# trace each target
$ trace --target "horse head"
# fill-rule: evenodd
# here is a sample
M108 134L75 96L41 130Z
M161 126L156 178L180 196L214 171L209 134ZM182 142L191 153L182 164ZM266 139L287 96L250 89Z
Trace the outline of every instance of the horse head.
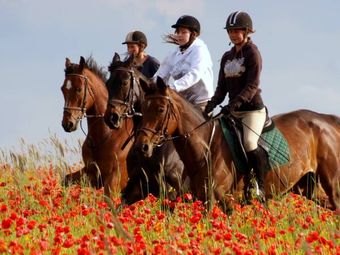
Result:
M139 127L135 144L137 149L146 157L152 157L153 149L164 142L176 131L178 124L176 116L177 108L174 101L171 96L171 94L175 94L164 82L160 77L157 77L157 82L155 83L148 84L148 86L142 86L145 93L145 100L142 106L142 111L143 117L141 126Z
M140 85L142 83L149 83L148 79L141 74L134 66L134 55L130 55L125 61L121 61L119 56L116 52L109 67L110 76L106 83L107 88L109 93L109 97L107 107L105 114L105 121L110 128L115 129L120 128L124 119L140 115L140 106L143 99L143 94Z
M107 92L104 85L99 93L94 93L94 83L98 84L98 80L91 71L93 67L97 68L95 63L91 57L86 61L81 55L79 64L71 63L70 59L66 58L65 65L65 78L61 90L65 99L62 123L63 128L67 132L75 131L80 120L86 116L86 112L94 106L96 99L95 100L96 95L106 102ZM100 111L104 112L103 105L97 107L98 109L93 110L93 114L96 114L96 111ZM99 70L97 71L101 76L101 84L105 82L104 74Z

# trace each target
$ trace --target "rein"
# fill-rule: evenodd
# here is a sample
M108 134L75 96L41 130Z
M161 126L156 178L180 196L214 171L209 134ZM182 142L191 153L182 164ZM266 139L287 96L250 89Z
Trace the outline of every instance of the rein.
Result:
M164 119L162 122L162 127L159 131L152 129L143 127L137 130L143 132L146 134L149 132L155 135L158 135L160 139L160 143L156 145L161 147L163 143L168 141L172 141L181 138L187 139L197 130L208 123L214 120L218 117L218 115L215 117L207 120L203 122L191 130L182 135L170 136L167 131L168 124L170 120L171 116L171 114L173 111L173 106L172 101L170 96L148 96L147 95L146 100L162 98L167 99L168 103L168 105ZM213 121L214 124L211 137L210 137L208 145L209 144L210 145L213 135L214 137L215 129L216 127L214 122Z

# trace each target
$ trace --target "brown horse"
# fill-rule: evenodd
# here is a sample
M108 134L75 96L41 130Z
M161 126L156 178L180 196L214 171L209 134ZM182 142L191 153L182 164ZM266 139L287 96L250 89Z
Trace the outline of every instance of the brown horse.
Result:
M134 149L130 151L127 162L129 179L126 189L123 191L122 196L124 202L130 204L145 197L149 193L159 196L161 192L167 194L168 188L164 187L160 190L160 184L169 184L177 191L183 191L182 175L184 166L172 143L168 143L157 147L151 157L147 159L141 159ZM120 61L120 56L116 53L109 68L110 76L106 83L109 94L108 106L105 115L105 121L112 129L119 129L127 120L133 118L135 130L139 124L142 117L140 113L141 109L141 105L144 101L144 92L141 87L140 83L147 84L151 82L139 72L133 65L133 54L125 61ZM135 188L142 192L134 192ZM125 194L131 194L128 196Z
M198 199L205 201L217 201L228 210L227 194L233 194L235 190L241 190L244 176L236 171L233 166L231 152L224 138L218 120L207 121L203 126L205 120L200 111L178 94L165 85L162 79L158 78L156 86L144 87L147 93L145 102L143 106L143 120L136 140L135 145L144 156L149 157L156 145L172 138L190 178L191 190ZM331 207L339 212L340 206L340 118L333 115L321 114L306 110L300 110L280 115L273 118L276 126L285 136L290 147L291 159L289 164L272 171L267 172L265 179L266 187L266 197L271 198L273 194L284 193L294 188L304 176L310 172L314 173L328 196Z
M65 184L75 183L80 181L84 172L92 185L98 188L104 186L104 191L107 196L112 192L119 192L126 186L127 180L126 157L131 145L130 142L125 150L121 150L121 146L127 139L132 131L132 122L128 121L124 123L124 127L118 130L111 130L105 123L103 117L106 109L108 94L105 84L106 79L105 74L97 65L91 57L86 60L81 56L79 64L74 64L67 58L65 64L65 79L61 88L65 101L62 125L66 132L76 131L79 121L87 117L88 133L82 147L82 155L85 166L81 171L68 174L65 178Z

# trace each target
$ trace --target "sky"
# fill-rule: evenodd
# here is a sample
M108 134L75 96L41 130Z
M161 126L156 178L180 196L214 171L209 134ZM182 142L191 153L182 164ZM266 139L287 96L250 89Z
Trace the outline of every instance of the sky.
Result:
M61 125L64 101L60 88L64 79L65 57L70 58L72 62L78 63L81 55L88 58L91 54L99 66L107 68L115 52L123 55L126 51L126 46L121 44L130 30L141 30L146 34L149 43L146 52L162 61L176 46L162 42L162 35L173 32L172 26L181 15L188 14L196 17L201 23L201 37L207 44L211 54L214 66L214 86L216 86L220 60L224 52L230 49L227 33L223 28L227 17L230 13L239 10L248 12L252 18L256 32L252 35L252 39L259 49L263 59L263 67L261 78L262 95L271 115L282 113L304 108L323 113L340 115L340 21L338 13L340 9L340 1L334 0L292 0L280 1L264 0L260 1L242 0L234 1L220 0L89 0L0 0L0 124L0 149L14 149L22 139L31 144L36 144L53 135L66 140L74 141L85 137L81 129L71 133L65 133Z

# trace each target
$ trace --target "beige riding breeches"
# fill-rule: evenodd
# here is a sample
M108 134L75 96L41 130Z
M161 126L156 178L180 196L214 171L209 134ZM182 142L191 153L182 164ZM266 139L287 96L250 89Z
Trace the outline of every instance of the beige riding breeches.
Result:
M241 120L242 121L243 131L243 144L246 151L247 152L249 152L256 149L258 145L259 135L261 134L266 118L266 111L265 107L261 109L253 111L238 112L234 111L232 113L233 116Z

